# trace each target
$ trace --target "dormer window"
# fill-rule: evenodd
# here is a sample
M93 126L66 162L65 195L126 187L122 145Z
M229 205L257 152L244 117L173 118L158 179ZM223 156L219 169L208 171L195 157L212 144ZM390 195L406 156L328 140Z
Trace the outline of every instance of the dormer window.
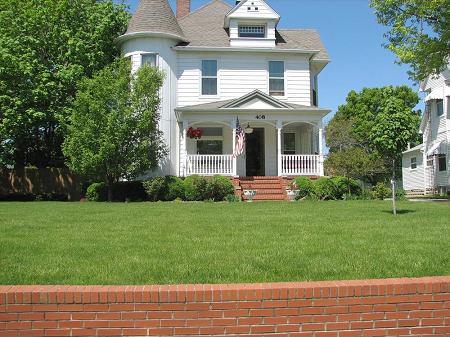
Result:
M265 38L266 36L266 27L263 25L253 26L245 25L241 25L243 26L239 26L239 37L250 38Z

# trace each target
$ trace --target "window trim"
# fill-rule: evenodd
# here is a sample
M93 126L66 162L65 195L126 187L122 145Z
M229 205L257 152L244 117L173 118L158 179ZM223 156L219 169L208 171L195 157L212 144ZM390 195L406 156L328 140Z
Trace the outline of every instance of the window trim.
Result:
M410 160L410 170L412 170L412 171L417 169L418 165L417 161L417 157L411 157ZM415 167L412 166L414 165Z
M154 55L155 57L155 67L158 68L159 68L159 55L158 53L150 52L142 52L138 54L140 59L139 67L142 67L143 65L143 56L146 55Z
M448 163L447 162L447 155L445 154L438 154L437 156L438 168L438 172L446 172L447 170ZM443 158L445 163L445 167L442 169L440 164L440 160Z
M444 101L443 99L440 99L436 100L436 113L437 117L441 118L444 114ZM439 108L437 107L442 106L441 114L439 111Z
M201 98L209 99L210 98L219 98L220 96L219 75L220 72L219 59L209 58L207 59L201 59L200 64L200 74L199 85L200 89L199 96ZM216 94L211 95L203 94L203 78L210 78L208 79L215 78L216 80L217 87ZM215 61L216 63L216 76L203 76L203 62L205 61Z
M284 60L268 60L267 65L267 79L268 77L267 84L267 91L270 96L277 98L286 98L287 96L287 81L286 76L286 61ZM284 86L283 95L272 95L270 89L270 80L272 79L283 79L284 83ZM270 63L272 62L282 62L283 64L283 78L279 77L271 77L270 74Z
M238 38L243 39L267 39L268 33L267 25L265 24L239 24L238 27ZM240 31L241 27L262 27L264 30L264 35L263 37L251 36L242 36L240 35Z
M430 155L426 157L426 167L431 168L429 167L434 167L434 156L432 155Z

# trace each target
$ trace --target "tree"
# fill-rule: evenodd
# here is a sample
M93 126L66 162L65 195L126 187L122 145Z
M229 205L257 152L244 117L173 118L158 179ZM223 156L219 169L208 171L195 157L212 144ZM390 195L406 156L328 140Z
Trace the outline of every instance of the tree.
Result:
M416 136L416 128L420 120L417 115L411 113L411 109L400 99L395 97L390 97L386 102L382 111L377 116L373 130L369 135L370 139L379 152L383 155L387 162L391 163L393 200L393 214L397 215L396 204L396 194L395 190L396 184L396 173L397 163L400 162L402 152L406 150L409 142Z
M374 135L374 130L378 130L380 115L383 116L392 99L402 103L401 112L405 121L405 126L410 132L408 142L414 143L420 141L419 129L420 119L420 111L413 110L419 101L418 95L410 88L406 86L394 87L389 86L381 88L366 88L359 92L352 91L347 95L346 104L340 106L336 114L327 127L326 139L330 149L330 155L326 163L328 171L369 182L373 184L385 179L391 175L392 161L380 145L378 135ZM392 141L396 140L397 135L393 132L390 136ZM398 150L397 156L401 156L402 150ZM397 165L395 170L399 171L401 167Z
M114 4L112 0L38 0L9 0L0 2L0 144L8 144L6 148L0 147L0 163L19 166L34 165L39 167L50 166L60 166L64 164L61 148L65 130L62 126L67 120L71 102L76 92L76 84L81 79L111 63L120 51L113 41L126 30L129 15L124 6Z
M164 76L158 69L147 66L141 67L135 75L131 75L131 65L129 60L122 58L94 74L93 78L82 80L75 98L69 122L67 137L63 145L64 154L68 157L67 165L76 172L93 179L100 179L108 185L108 200L112 201L112 185L121 178L131 179L149 170L155 169L166 151L158 125L160 119L159 108L160 103L159 92Z
M429 75L438 74L447 66L449 60L450 50L450 2L447 0L371 0L371 6L375 9L378 22L390 28L386 36L389 42L386 47L395 53L398 57L398 63L411 65L411 69L409 74L413 80L420 81L426 79Z

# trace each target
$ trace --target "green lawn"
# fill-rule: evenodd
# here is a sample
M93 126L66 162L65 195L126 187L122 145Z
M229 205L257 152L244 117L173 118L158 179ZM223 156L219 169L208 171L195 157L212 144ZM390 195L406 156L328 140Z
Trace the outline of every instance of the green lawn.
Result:
M450 274L450 204L400 202L401 214L395 219L390 213L390 203L378 201L353 201L349 202L249 203L155 203L117 204L95 203L0 203L0 284L152 284L256 282L407 277Z

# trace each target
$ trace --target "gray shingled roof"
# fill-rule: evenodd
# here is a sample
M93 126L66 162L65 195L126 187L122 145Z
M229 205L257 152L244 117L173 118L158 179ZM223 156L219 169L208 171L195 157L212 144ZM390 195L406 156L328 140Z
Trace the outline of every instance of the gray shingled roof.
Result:
M170 34L178 37L183 40L185 39L183 32L179 25L177 20L167 0L140 0L139 5L135 13L129 23L127 31L125 35L136 33L161 33Z
M220 0L214 0L204 6L193 12L189 15L179 20L180 25L186 38L189 42L188 47L230 47L228 32L223 27L225 15L231 10L232 6ZM326 60L330 59L317 31L306 29L279 29L277 36L277 49L294 49L309 50L313 51L317 50L321 51L315 57L315 59Z

